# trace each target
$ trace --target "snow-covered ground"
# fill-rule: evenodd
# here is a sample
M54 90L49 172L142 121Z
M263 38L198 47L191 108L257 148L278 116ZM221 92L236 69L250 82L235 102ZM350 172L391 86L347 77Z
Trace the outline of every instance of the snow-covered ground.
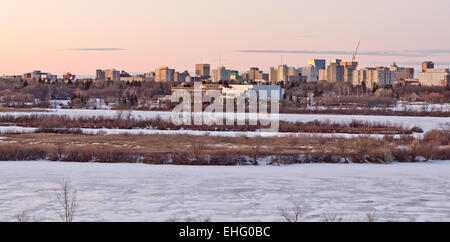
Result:
M414 102L398 101L395 106L386 108L382 108L384 109L396 111L429 111L427 112L439 111L450 112L450 103L438 104L429 103L423 102ZM114 105L106 105L103 100L99 99L91 100L93 107L98 107L95 109L103 109L110 110ZM50 100L51 107L59 108L63 107L68 108L68 104L70 103L70 100ZM333 109L339 110L340 109L352 109L355 107L346 106L341 107L319 106L307 106L308 109L316 110ZM376 110L381 108L374 107L370 109ZM155 107L159 106L157 103ZM359 109L363 109L360 106Z
M420 112L424 111L429 112L437 111L448 112L450 111L450 103L440 104L429 104L425 102L405 102L399 101L395 106L386 108L377 108L379 107L369 108L370 109L375 110L379 110L383 109L395 111L403 111ZM335 110L348 109L353 109L356 107L346 106L341 107L339 106L334 107L326 106L308 106L307 109L314 110L324 110L331 109ZM368 109L366 108L358 107L357 109Z
M366 164L361 165L353 164L310 164L275 167L271 166L225 167L196 167L134 164L60 163L41 162L0 162L0 221L14 221L14 216L25 211L30 215L45 221L55 221L58 217L54 209L58 209L55 196L63 179L70 179L78 192L79 208L75 221L152 221L183 220L191 218L207 217L214 221L280 221L279 208L293 208L295 202L302 203L305 211L303 221L321 221L323 216L342 218L346 221L364 221L367 213L375 213L375 217L380 221L450 221L450 160L428 163L378 165Z
M17 126L0 126L0 134L17 134L32 133L36 131L38 129L36 128L19 127Z
M227 137L238 137L242 136L249 137L301 137L308 136L338 138L350 138L367 137L381 139L386 136L382 134L357 134L335 133L302 133L280 132L269 132L249 131L245 132L237 131L208 131L186 130L166 130L144 129L139 128L137 129L111 129L103 128L99 129L89 128L80 129L83 134L94 135L114 135L121 134L144 135L152 135L156 134L169 135L185 135L202 136L206 135L210 136ZM0 134L19 134L32 133L38 130L38 128L34 128L13 126L0 126ZM424 133L413 133L412 136L418 138L422 137ZM399 138L403 135L392 135L393 138Z
M415 126L422 128L426 132L435 129L440 129L445 124L450 122L450 118L446 117L421 117L399 116L378 116L356 115L319 115L297 114L279 114L279 119L284 121L297 122L295 121L305 122L317 120L329 120L332 122L350 122L353 120L358 120L374 122L389 122L393 124L400 124L407 128L411 128ZM37 114L42 114L47 115L51 114L62 115L66 115L71 117L88 116L93 116L116 117L120 112L124 118L129 115L136 118L153 118L160 117L163 119L171 119L171 112L149 111L127 111L123 112L111 110L96 110L74 109L53 109L46 112L34 113ZM1 113L0 111L0 115L28 115L33 113L27 112L15 112ZM203 114L207 117L211 114ZM271 118L275 118L277 116L270 116ZM267 117L263 117L263 119L267 119Z
M210 136L229 137L238 137L242 136L249 137L286 137L291 136L298 137L309 136L320 137L343 138L348 138L369 137L374 138L381 139L386 136L382 134L357 134L335 133L301 133L279 132L269 132L249 131L245 132L237 131L208 131L186 130L165 130L143 129L104 129L80 129L84 134L101 135L127 134L142 135L162 134L165 135L180 135L182 134L187 135L202 136L206 135ZM419 138L424 134L418 133L413 133L413 136ZM392 138L399 138L403 135L393 135ZM27 128L25 132L31 131L32 128ZM0 135L2 132L2 127L0 127Z
M450 103L440 104L428 104L424 102L413 102L409 103L401 102L397 102L396 106L392 108L391 109L395 111L426 111L430 112L435 111L440 111L449 112L450 110Z

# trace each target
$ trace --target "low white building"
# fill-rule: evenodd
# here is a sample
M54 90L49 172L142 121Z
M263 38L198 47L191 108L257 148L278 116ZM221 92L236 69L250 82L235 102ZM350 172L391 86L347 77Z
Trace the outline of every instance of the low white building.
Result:
M129 82L141 82L145 81L145 76L143 75L132 75L130 76L120 77L120 81Z
M249 91L255 91L259 97L260 96L264 94L261 93L265 92L268 100L269 99L275 98L279 100L283 99L284 93L284 89L280 87L282 86L276 85L231 85L228 87L224 87L222 92L224 96L224 97L233 98L244 96L248 95ZM277 92L277 96L272 96L272 91L276 91Z

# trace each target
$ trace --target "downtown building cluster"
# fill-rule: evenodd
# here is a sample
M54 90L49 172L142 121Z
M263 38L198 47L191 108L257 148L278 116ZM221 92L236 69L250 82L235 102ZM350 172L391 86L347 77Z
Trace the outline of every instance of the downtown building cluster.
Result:
M309 60L308 64L302 67L292 67L282 64L277 67L271 67L267 73L257 67L251 67L248 71L241 73L236 70L228 69L224 66L220 65L216 68L211 70L211 64L195 64L195 72L191 73L188 71L179 72L168 67L161 67L150 72L139 74L130 74L125 71L121 71L114 69L96 69L95 80L100 81L108 81L141 82L146 81L187 83L197 82L247 84L270 85L282 85L294 83L324 81L332 83L348 83L354 86L361 86L371 89L399 85L412 85L450 87L450 70L447 68L435 68L434 63L429 61L423 62L421 71L418 77L415 77L415 70L411 67L400 67L394 63L390 66L358 68L358 62L354 61L343 61L339 59L334 59L327 65L326 60L322 59ZM76 80L76 76L70 73L64 73L60 79L57 75L36 70L36 71L25 73L20 76L3 76L2 79L19 79L29 81L33 80L47 82L55 82L59 80L66 82L71 82Z
M152 72L145 73L140 75L130 75L124 71L120 72L116 70L97 70L96 80L117 81L141 81L174 82L188 83L197 81L215 83L236 83L266 85L281 85L293 83L324 81L332 83L349 83L355 86L363 86L370 89L379 88L383 88L396 85L409 85L436 86L445 87L450 86L450 72L448 68L435 68L434 63L428 61L423 63L421 71L416 79L415 74L415 70L411 67L400 67L394 63L390 66L368 67L358 69L358 62L352 61L343 61L339 59L334 59L328 65L325 59L315 59L309 61L307 65L302 67L292 67L282 64L277 67L271 67L267 73L257 67L251 67L248 71L241 73L236 70L228 69L224 66L219 66L212 70L210 64L196 64L193 76L189 71L178 72L174 69L166 67L161 67Z

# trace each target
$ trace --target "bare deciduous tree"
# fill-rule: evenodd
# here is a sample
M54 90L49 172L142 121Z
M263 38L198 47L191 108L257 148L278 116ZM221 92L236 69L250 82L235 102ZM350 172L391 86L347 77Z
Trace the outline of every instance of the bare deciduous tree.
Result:
M61 211L57 213L62 221L63 222L72 222L76 212L78 206L77 201L76 194L76 190L73 189L72 185L69 180L64 180L61 187L61 191L56 195L56 198L58 202L61 207Z
M40 222L40 220L38 218L29 216L27 212L25 211L20 214L15 215L17 216L13 216L15 217L15 221L20 223L31 222Z
M205 145L202 143L200 143L192 142L190 147L191 149L191 155L195 160L196 162L200 162L202 160L203 152L204 154Z
M343 218L341 217L336 216L338 215L323 215L322 218L322 222L331 222L333 223L338 222L342 222L343 220Z
M259 141L258 141L256 145L255 146L251 148L252 156L252 164L256 166L257 164L258 166L258 159L260 155L260 151L261 149Z
M204 223L211 222L211 218L207 217L197 216L199 217L194 217L185 219L186 222L197 222Z
M366 215L368 223L369 222L376 222L375 212L371 212L373 213L367 213Z
M293 208L290 210L283 208L279 209L280 211L280 216L281 216L283 221L286 222L299 222L300 219L303 214L303 208L300 203L295 203Z

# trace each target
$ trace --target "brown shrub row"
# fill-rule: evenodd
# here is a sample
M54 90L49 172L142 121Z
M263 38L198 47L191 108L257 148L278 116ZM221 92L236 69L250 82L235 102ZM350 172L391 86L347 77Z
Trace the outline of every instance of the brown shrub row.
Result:
M429 143L433 143L438 144L443 146L447 146L450 145L450 130L434 130L427 132L424 136L424 142Z
M0 144L0 161L10 161L33 160L39 160L46 159L48 154L49 150L42 146L33 145L11 144Z
M85 128L117 128L121 129L144 128L151 128L162 130L180 130L219 131L256 131L265 127L261 125L248 125L248 119L245 125L185 125L177 126L168 120L164 120L158 117L150 119L136 119L130 116L124 117L107 118L102 116L84 117L80 117L72 118L68 116L52 115L34 115L24 115L20 116L6 115L0 116L0 123L8 125L12 124L25 127L39 127L39 132L58 133L82 133L76 129ZM280 121L279 132L287 132L326 133L344 133L367 134L411 134L414 132L424 132L419 128L415 127L411 129L406 128L401 125L394 124L387 122L374 122L354 120L349 123L343 122L342 123L332 122L328 120L322 121L315 120L308 122L295 122ZM59 131L56 129L64 129Z
M396 161L401 162L413 162L433 160L450 160L450 147L441 145L435 139L431 142L417 140L407 145L400 146L388 145L383 141L365 138L353 140L340 140L338 144L326 144L329 149L309 151L263 150L257 145L248 149L224 150L207 150L202 144L192 145L183 150L176 150L168 152L148 151L121 147L88 145L78 146L61 144L55 145L29 145L18 143L0 144L0 160L6 161L23 160L44 160L78 162L125 163L165 164L186 165L257 165L259 161L265 160L272 164L321 163L388 163Z
M0 144L0 161L42 160L61 161L84 162L115 163L138 163L141 159L140 154L133 150L129 149L120 149L112 147L103 147L100 149L94 146L81 146L59 145L55 146L45 145L28 145L17 143L13 143L9 144Z
M324 106L353 106L373 108L374 107L379 107L386 108L391 107L396 104L396 99L392 97L367 96L342 96L340 97L321 97L315 98L317 105Z

